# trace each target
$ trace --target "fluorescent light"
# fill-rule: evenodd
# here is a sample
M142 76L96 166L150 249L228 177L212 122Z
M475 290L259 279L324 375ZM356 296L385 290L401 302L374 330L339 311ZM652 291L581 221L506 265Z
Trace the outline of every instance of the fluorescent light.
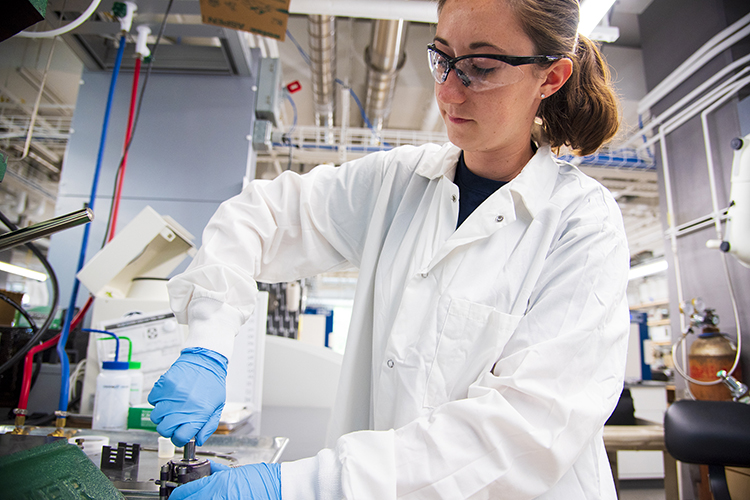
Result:
M43 273L31 270L21 267L4 262L0 261L0 271L2 271L13 274L36 280L41 282L46 281L47 275Z
M610 26L597 25L591 33L587 37L594 41L598 41L608 43L612 43L616 41L619 37L620 33L618 27Z
M628 277L629 281L659 273L668 269L668 264L666 260L662 259L633 267L630 268Z
M588 37L604 17L615 2L615 0L582 0L580 7L580 12L578 32Z

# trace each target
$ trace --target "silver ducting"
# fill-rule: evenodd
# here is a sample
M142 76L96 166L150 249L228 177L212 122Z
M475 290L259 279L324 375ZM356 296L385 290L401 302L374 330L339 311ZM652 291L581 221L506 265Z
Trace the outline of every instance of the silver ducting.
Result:
M336 63L335 17L327 15L308 15L308 30L310 50L309 56L311 61L313 99L316 125L328 129L334 126L335 83Z
M390 113L390 109L398 71L403 67L406 58L405 47L408 23L402 19L398 20L387 20L379 19L373 21L373 26L370 44L365 53L365 60L368 68L367 87L365 110L373 130L378 131L382 129Z

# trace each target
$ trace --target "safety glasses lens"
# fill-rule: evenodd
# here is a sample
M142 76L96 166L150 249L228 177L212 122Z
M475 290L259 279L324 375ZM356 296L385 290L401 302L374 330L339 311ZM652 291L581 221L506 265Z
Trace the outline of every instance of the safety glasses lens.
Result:
M437 83L442 83L445 81L448 72L450 68L447 60L439 54L432 50L428 50L428 61L431 72Z
M480 90L509 85L516 83L523 79L524 74L521 67L516 67L494 59L478 57L471 57L459 61L455 64L456 70L464 74L471 82L470 88L474 87L474 90Z
M480 57L469 57L458 61L452 66L449 60L433 49L428 49L428 61L431 72L437 83L441 84L445 82L451 69L455 69L456 76L460 79L463 85L475 91L480 91L516 83L523 79L524 74L521 67L513 66L492 58Z

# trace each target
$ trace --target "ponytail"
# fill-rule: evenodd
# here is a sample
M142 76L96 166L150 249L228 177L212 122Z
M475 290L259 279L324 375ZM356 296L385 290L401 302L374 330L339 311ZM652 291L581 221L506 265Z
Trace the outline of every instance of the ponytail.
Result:
M567 146L581 156L593 153L616 134L619 124L617 99L613 90L608 67L596 45L583 35L579 35L573 61L573 71L570 78L558 91L542 101L537 114L541 118L543 131L547 140L553 148Z

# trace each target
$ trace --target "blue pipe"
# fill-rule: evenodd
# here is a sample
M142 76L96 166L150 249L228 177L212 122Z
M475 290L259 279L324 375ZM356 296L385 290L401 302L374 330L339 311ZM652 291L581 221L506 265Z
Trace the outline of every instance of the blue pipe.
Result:
M297 124L298 118L298 114L296 105L294 101L288 92L284 92L285 97L290 103L293 109L293 123L290 129L288 130L287 135L291 135L295 128Z
M367 152L374 152L387 151L393 148L388 143L384 143L384 146L348 146L346 151ZM328 150L335 151L339 149L339 146L327 144L304 144L297 147L304 149L319 150ZM288 144L275 142L271 144L275 147L288 147Z
M60 338L56 350L61 362L61 384L58 408L60 412L67 412L69 393L69 360L65 348L69 334L80 285L79 280L74 276L74 283ZM117 81L126 43L126 38L124 34L120 37L120 43L113 70L101 136L97 160L88 207L93 210L94 206L100 173L102 165L110 115ZM77 268L75 275L82 269L85 262L87 247L91 224L87 224L84 228L84 233Z

